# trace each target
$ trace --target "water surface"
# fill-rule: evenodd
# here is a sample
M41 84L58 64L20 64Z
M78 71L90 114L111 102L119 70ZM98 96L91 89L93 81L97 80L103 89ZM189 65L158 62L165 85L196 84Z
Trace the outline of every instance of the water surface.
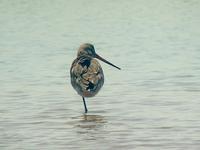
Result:
M0 0L0 117L0 149L81 149L90 150L94 148L98 150L123 149L200 149L200 75L200 18L200 2L196 0L167 0L163 1L157 0L129 0L125 1L119 0L114 1L110 0L60 0L32 1L18 0L12 1ZM104 86L97 96L87 100L89 113L85 116L81 97L77 95L70 84L69 71L71 63L76 56L77 49L82 42L90 42L94 44L98 53L123 69L120 71L101 62L106 77Z

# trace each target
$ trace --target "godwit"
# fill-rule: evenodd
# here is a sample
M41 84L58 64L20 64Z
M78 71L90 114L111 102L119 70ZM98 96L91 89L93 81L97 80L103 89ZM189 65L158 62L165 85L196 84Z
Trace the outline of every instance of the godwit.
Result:
M96 58L120 70L120 68L114 65L98 55L97 53L96 55L95 49L93 45L88 43L85 43L80 46L78 50L77 57L72 63L70 71L71 83L73 87L77 92L80 96L82 96L83 101L85 110L85 114L88 111L85 100L85 97L92 97L96 95L99 91L103 85L104 81L104 76L103 71L99 63L95 58Z

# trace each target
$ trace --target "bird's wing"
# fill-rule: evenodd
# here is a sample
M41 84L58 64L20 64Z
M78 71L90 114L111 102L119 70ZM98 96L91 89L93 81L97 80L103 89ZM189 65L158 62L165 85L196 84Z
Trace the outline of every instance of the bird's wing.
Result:
M95 91L95 90L103 85L103 71L100 65L97 60L93 59L89 57L82 57L75 59L72 65L70 72L71 76L71 80L72 84L75 89L80 91L81 90L82 92L87 91Z

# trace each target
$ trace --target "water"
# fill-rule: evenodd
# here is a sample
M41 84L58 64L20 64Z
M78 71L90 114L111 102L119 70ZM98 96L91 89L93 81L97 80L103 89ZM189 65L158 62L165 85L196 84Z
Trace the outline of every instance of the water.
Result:
M159 149L200 149L200 76L200 18L200 2L196 0L168 0L164 1L156 0L147 1L143 0L118 0L114 1L110 0L82 0L32 1L18 0L12 1L0 0L0 117L0 149L4 150L29 149L83 149L88 150L95 149L99 150L122 149ZM82 42L90 42L94 44L98 53L123 69L120 71L101 62L106 78L104 86L97 96L87 100L89 113L84 115L84 109L81 97L77 95L70 84L69 71L71 63L76 56L77 49Z

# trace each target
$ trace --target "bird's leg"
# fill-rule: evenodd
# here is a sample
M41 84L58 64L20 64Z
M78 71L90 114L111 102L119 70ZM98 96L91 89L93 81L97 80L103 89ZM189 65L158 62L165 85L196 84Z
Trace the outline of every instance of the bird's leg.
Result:
M88 111L85 100L84 96L83 98L82 96L84 105L85 111L86 114Z

